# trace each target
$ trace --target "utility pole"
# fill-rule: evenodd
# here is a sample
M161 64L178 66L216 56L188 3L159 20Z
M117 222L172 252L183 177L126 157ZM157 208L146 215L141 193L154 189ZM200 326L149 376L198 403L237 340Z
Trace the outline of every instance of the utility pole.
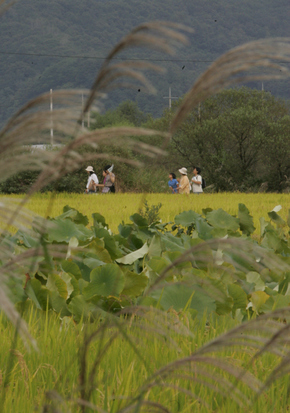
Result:
M89 129L90 127L90 109L88 112L87 128Z
M50 107L51 117L51 121L50 138L50 142L53 147L54 144L54 139L53 122L53 102L52 89L50 89Z
M83 111L84 107L84 96L82 92L82 127L84 130L84 115Z
M169 101L169 109L171 109L172 103L172 99L178 99L178 97L176 96L172 96L171 93L171 87L169 87L169 96L165 97L162 98L170 100Z

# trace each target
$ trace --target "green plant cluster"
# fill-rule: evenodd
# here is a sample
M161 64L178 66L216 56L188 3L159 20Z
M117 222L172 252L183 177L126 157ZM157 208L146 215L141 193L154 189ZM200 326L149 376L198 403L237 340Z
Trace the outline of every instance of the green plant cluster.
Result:
M69 206L64 207L63 214L40 225L35 222L31 234L20 230L14 236L7 236L5 240L19 257L27 257L27 251L35 247L38 253L29 260L19 260L16 268L21 277L9 278L8 286L13 303L32 301L38 309L50 309L57 312L62 317L72 316L75 321L99 316L102 311L116 313L136 304L152 306L166 310L172 308L176 311L187 309L193 317L202 317L205 311L220 315L231 314L241 320L255 314L261 314L290 304L289 283L290 244L284 229L290 226L290 210L287 224L275 211L269 212L270 222L261 219L261 240L260 245L250 237L254 231L253 220L245 204L239 204L238 215L234 217L222 210L204 209L202 215L192 211L183 212L175 217L175 223L154 222L149 225L147 219L136 213L130 217L131 224L120 223L118 234L112 234L103 216L93 213L93 226L88 229L88 218ZM43 248L43 255L39 253L38 248ZM10 263L3 262L4 267Z

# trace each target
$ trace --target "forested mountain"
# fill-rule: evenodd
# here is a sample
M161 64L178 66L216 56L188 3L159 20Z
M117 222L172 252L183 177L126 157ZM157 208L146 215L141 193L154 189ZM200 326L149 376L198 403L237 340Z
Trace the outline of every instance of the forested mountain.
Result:
M170 57L150 51L140 51L135 49L124 57L145 57L163 65L168 70L165 75L148 74L157 89L157 96L148 96L142 90L121 90L112 92L104 103L105 108L115 106L126 98L136 101L142 110L159 115L168 104L168 100L162 97L168 95L168 87L171 86L173 95L180 96L186 92L200 73L208 67L219 55L233 47L248 41L268 37L289 36L289 0L147 0L19 0L0 19L0 120L1 124L26 101L50 89L90 87L104 58L114 44L134 27L142 22L156 20L167 20L184 24L194 28L195 32L190 37L190 46L179 50L176 56ZM265 82L265 89L280 97L290 98L290 90L289 81ZM260 88L262 83L251 86Z

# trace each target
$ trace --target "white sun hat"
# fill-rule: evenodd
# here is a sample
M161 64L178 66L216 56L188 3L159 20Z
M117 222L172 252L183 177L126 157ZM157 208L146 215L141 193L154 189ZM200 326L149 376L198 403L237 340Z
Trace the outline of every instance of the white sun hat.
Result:
M94 172L93 167L92 166L88 166L85 170L89 172Z
M184 175L187 175L187 168L183 167L184 168L179 169L179 172Z

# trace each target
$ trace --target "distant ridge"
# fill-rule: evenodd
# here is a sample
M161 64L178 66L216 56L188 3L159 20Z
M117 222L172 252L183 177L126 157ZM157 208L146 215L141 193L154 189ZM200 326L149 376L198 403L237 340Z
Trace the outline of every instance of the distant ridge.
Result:
M167 105L167 101L162 97L167 95L170 86L174 95L181 96L187 91L199 74L209 66L210 62L229 49L248 41L267 37L290 36L287 14L289 7L289 0L241 0L237 2L225 0L185 0L178 2L171 0L89 0L20 0L0 19L0 122L1 126L26 101L50 89L90 87L104 57L115 43L135 26L145 21L158 20L167 20L185 24L195 29L195 33L190 36L191 44L188 48L179 49L177 56L170 57L150 51L133 49L129 57L151 59L167 68L167 74L160 76L149 72L149 78L157 89L157 96L148 96L137 86L135 91L120 90L113 92L108 101L104 101L104 107L108 108L109 101L115 105L126 99L131 99L137 102L142 110L160 115ZM274 95L290 99L290 82L264 82L265 89L271 91ZM261 87L261 84L253 84L252 87Z

